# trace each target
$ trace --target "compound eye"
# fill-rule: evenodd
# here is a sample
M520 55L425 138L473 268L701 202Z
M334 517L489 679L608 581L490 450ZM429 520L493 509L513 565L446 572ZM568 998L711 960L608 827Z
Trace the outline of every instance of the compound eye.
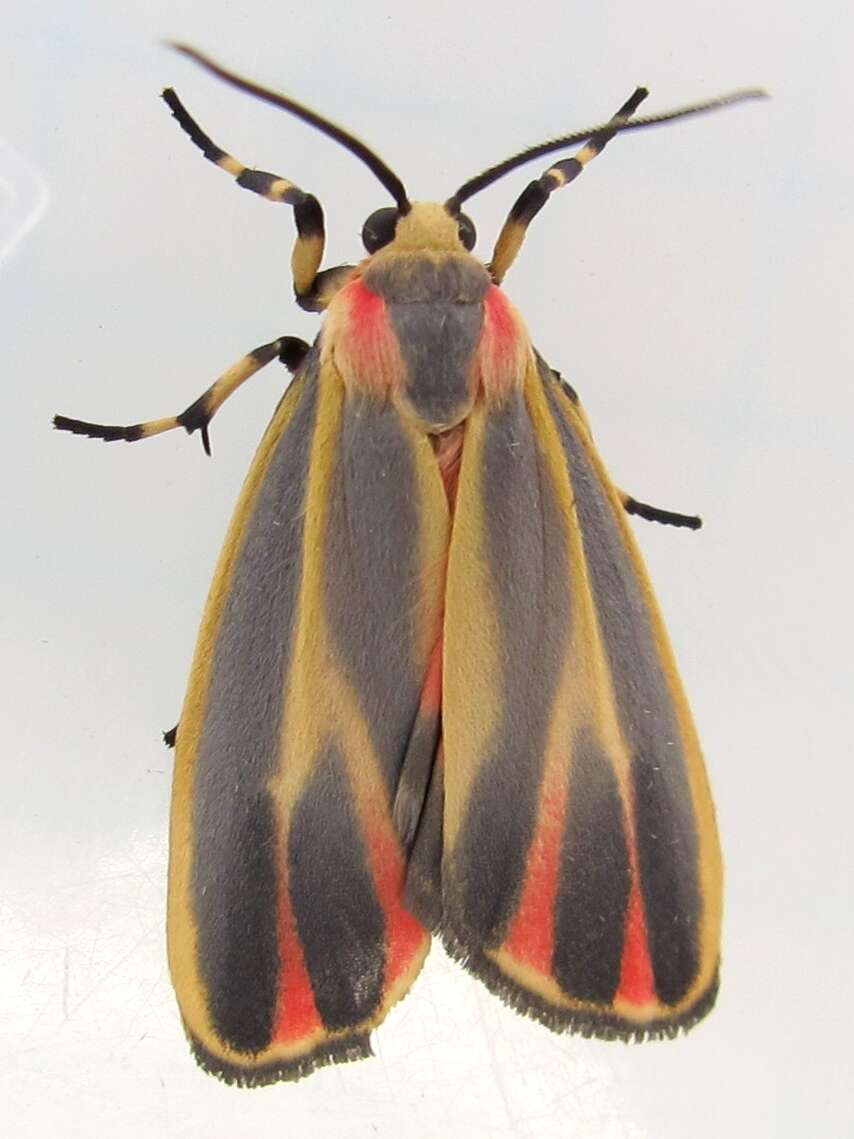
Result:
M391 242L395 235L399 212L396 208L386 207L374 211L367 219L363 226L362 235L363 244L368 253L372 254Z
M474 224L470 218L464 213L458 214L458 226L459 236L462 243L466 250L471 251L476 243L477 236Z

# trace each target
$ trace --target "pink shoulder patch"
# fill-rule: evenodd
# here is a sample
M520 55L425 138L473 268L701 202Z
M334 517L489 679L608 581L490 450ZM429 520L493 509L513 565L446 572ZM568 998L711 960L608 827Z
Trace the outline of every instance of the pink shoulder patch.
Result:
M492 284L487 292L483 302L483 323L475 363L479 384L486 398L499 400L515 386L522 386L531 351L528 335L520 317L502 290Z
M330 305L323 335L323 353L332 357L346 385L357 387L379 396L399 392L406 383L406 371L399 344L388 317L385 300L372 291L358 276L339 291Z

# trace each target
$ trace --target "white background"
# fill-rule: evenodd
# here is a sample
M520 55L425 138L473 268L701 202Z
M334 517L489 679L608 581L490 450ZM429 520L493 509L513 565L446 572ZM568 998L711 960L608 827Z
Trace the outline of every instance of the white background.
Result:
M0 872L0 1124L14 1137L478 1137L597 1137L844 1136L852 1134L851 698L852 438L851 18L847 4L722 0L711 3L401 3L35 0L4 13L0 88L0 344L3 378L2 674L4 783ZM329 264L358 257L362 219L389 199L357 160L297 122L218 83L157 43L163 37L182 37L260 81L277 86L361 134L403 177L413 197L446 197L461 181L519 147L607 117L640 81L651 87L650 110L761 82L774 100L614 141L604 156L540 215L506 284L542 351L578 387L615 480L643 499L705 516L698 535L637 523L707 752L728 868L723 983L717 1010L687 1038L634 1047L561 1037L514 1015L436 951L412 992L375 1036L377 1058L253 1093L229 1088L195 1070L181 1033L165 965L164 894L170 762L158 732L176 722L201 605L230 510L259 435L287 377L273 365L230 403L212 427L213 461L184 434L112 447L51 432L53 412L120 424L178 412L243 352L281 333L311 337L318 323L290 302L291 212L242 192L198 155L156 96L172 82L208 132L248 164L277 171L317 193L328 210ZM544 162L521 171L471 202L484 259L508 206Z

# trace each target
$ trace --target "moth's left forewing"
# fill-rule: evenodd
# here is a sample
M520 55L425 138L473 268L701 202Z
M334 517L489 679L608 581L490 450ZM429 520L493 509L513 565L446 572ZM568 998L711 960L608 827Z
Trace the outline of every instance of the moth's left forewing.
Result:
M444 896L444 932L448 947L508 1001L551 1025L606 1035L665 1033L693 1023L711 1003L716 985L720 915L720 861L712 807L696 736L653 596L616 494L596 455L578 408L545 366L531 358L523 387L495 405L479 402L468 422L447 577L443 722L446 776Z
M431 708L424 703L424 677L441 634L443 567L448 522L445 496L429 444L387 403L349 391L332 358L314 351L280 407L250 471L213 584L177 736L169 906L170 965L186 1028L200 1064L229 1081L251 1085L298 1077L325 1063L368 1055L368 1034L409 987L426 954L430 935L403 904L405 853L392 812L403 771L430 770L435 742L428 738Z

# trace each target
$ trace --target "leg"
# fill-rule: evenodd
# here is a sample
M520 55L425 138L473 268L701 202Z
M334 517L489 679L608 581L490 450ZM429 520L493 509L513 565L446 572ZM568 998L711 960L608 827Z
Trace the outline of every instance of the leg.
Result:
M639 501L622 490L618 490L621 502L627 513L636 515L647 520L677 527L683 527L695 530L702 526L702 520L697 516L690 516L661 509ZM576 391L558 371L551 367L537 354L538 359L544 367L548 368L554 381L559 385L574 405L588 433L592 435L588 421Z
M514 204L497 240L489 268L494 282L500 284L520 250L529 224L545 204L551 193L572 181L581 173L588 162L600 153L616 132L604 130L592 137L574 157L557 162L538 179L531 182ZM648 93L645 88L638 88L612 118L612 122L621 121L633 114Z
M294 374L310 349L306 342L294 337L283 337L250 352L218 378L210 388L179 415L128 426L99 425L58 415L52 421L57 429L107 441L135 441L181 427L190 434L199 429L205 452L210 455L208 426L216 411L237 388L272 360L278 358Z
M690 516L658 508L641 502L624 492L620 491L620 496L626 513L636 515L646 520L676 527L682 527L694 530L701 528L703 522L699 516Z
M323 273L318 272L324 251L325 235L323 211L317 199L288 180L271 173L248 168L214 144L189 114L172 88L166 88L162 96L180 126L207 159L233 176L239 185L271 201L287 203L293 207L297 232L291 264L297 303L310 311L321 311L327 306L341 279L351 266L341 266Z

